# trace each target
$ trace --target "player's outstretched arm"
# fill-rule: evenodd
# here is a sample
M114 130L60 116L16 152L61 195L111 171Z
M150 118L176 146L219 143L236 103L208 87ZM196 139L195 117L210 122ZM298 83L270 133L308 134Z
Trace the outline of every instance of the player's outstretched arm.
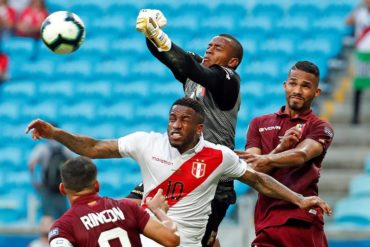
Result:
M155 219L151 218L147 224L144 229L144 235L154 240L162 245L167 246L178 246L180 242L180 238L177 229L176 225L169 216L167 216L165 212L168 208L165 198L162 194L162 189L159 189L154 197L147 199L146 203L148 207L151 211L157 218L160 222Z
M308 209L318 207L320 207L325 214L331 215L332 210L328 204L320 198L316 196L305 197L300 194L293 191L270 176L253 170L249 168L239 180L251 186L261 193L267 196L288 201L298 206L302 209Z
M53 139L61 143L74 152L80 155L92 158L116 158L121 157L118 148L118 140L97 140L93 138L87 136L81 135L76 135L68 132L59 128L52 126L51 124L40 119L36 119L29 124L26 129L26 134L31 130L33 140L37 140L42 138L49 139Z

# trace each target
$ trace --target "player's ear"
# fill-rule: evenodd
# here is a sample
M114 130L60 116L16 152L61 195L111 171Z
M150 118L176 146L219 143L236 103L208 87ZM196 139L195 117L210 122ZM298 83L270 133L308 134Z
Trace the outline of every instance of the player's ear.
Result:
M239 59L237 58L231 58L228 63L228 67L233 68L237 67L239 63Z
M200 136L203 131L204 125L205 124L198 124L196 129L196 133Z
M59 186L59 190L62 195L66 196L65 188L63 183L60 183Z
M95 192L99 192L100 190L100 184L98 180L96 180L94 184L94 186Z

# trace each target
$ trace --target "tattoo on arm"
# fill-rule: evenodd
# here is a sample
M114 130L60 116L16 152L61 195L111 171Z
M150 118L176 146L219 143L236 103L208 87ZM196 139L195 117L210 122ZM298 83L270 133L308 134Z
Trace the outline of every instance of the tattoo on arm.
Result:
M303 196L291 190L273 178L267 175L262 173L256 172L256 178L255 189L264 195L278 199L282 199L298 205L298 204L302 197Z
M109 140L105 141L97 140L93 138L87 136L81 135L75 135L62 130L59 130L55 136L54 139L64 145L72 151L80 155L86 156L92 158L110 158L121 157L118 148L118 144L117 140Z

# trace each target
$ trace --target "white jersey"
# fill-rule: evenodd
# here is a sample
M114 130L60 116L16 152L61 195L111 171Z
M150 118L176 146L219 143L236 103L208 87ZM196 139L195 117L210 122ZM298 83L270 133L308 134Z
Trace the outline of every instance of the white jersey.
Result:
M221 176L227 176L233 178L241 177L248 168L245 162L240 159L233 151L226 147L221 145L217 145L204 140L202 137L195 147L182 154L175 148L170 145L167 133L164 134L151 132L137 132L121 138L118 142L120 154L124 157L130 157L136 160L140 165L143 178L144 188L143 203L148 196L154 196L158 189L162 188L165 194L170 207L168 213L177 225L180 236L181 246L191 247L201 246L201 240L204 234L208 217L211 212L211 201L214 197L217 185Z
M355 29L356 47L358 51L365 52L370 52L370 13L367 7L363 6L358 9L355 13Z

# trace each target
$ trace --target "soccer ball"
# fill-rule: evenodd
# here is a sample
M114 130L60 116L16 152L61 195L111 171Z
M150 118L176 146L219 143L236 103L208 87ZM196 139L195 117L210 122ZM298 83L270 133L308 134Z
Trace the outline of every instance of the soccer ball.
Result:
M77 50L82 44L84 40L85 36L85 29L84 24L80 18L75 14L71 12L65 11L58 11L49 15L44 21L41 26L41 37L43 41L48 48L55 53L60 54L68 54L73 52Z

